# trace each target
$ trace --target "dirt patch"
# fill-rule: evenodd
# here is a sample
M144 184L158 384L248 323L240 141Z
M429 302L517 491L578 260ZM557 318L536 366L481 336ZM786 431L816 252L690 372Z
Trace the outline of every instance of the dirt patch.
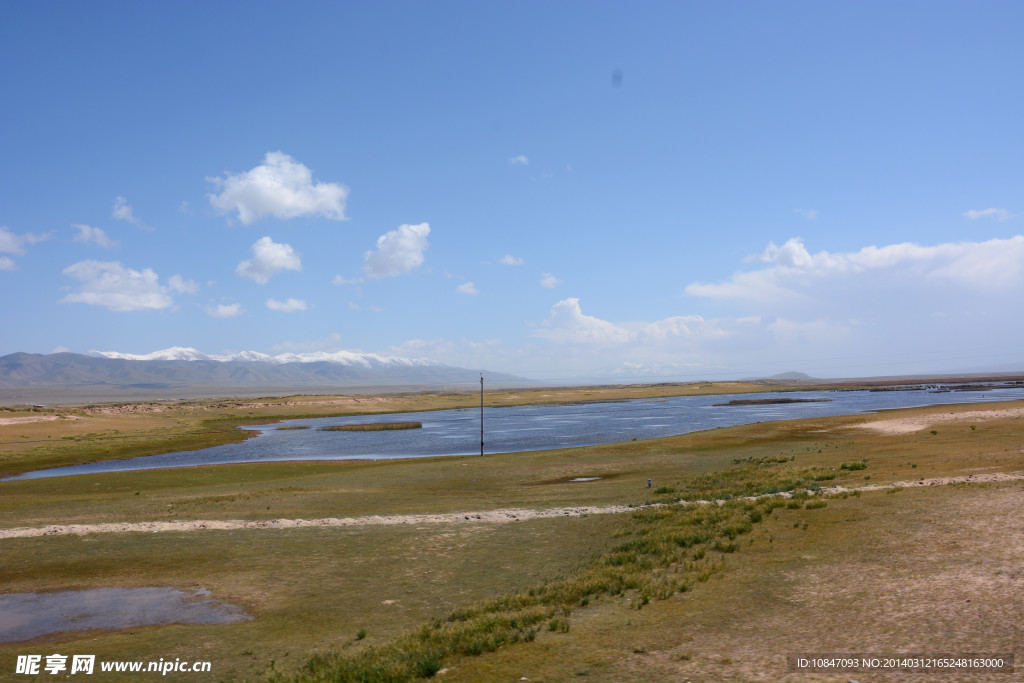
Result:
M11 417L0 418L0 426L18 425L27 423L55 421L65 419L80 419L76 416L52 415L41 415L37 416Z
M1024 407L1015 408L943 413L917 417L885 419L863 423L855 426L885 434L894 435L910 433L926 429L937 424L956 422L974 422L998 419L1019 419L1024 417Z

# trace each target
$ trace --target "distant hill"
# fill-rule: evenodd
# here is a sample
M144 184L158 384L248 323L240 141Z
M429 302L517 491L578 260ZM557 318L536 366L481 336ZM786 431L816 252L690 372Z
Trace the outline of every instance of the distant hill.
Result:
M794 371L792 372L786 372L767 377L760 376L756 377L752 376L743 378L739 381L757 382L758 381L802 381L806 380L813 381L819 379L803 373Z
M355 387L463 387L479 384L480 371L444 365L433 361L348 352L308 354L289 354L273 357L252 352L221 356L209 356L193 349L175 348L140 356L110 352L94 355L70 353L40 354L16 353L0 357L0 391L29 388L65 390L80 396L87 390L101 390L104 396L155 392L159 395L227 395L247 389L343 389ZM508 374L485 372L486 381L491 386L522 379Z
M782 380L812 380L816 378L801 372L786 372L777 374L765 379Z

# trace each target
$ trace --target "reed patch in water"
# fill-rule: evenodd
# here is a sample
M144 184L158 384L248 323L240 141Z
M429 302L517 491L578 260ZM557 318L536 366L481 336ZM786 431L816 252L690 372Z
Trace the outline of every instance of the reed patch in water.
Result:
M418 422L389 422L385 423L370 423L346 425L335 425L322 427L320 431L375 431L394 430L417 429L422 427L422 423Z

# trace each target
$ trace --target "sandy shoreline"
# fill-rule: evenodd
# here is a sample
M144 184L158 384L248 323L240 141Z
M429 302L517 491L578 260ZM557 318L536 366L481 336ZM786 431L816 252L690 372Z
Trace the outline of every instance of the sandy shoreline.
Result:
M666 505L661 503L644 506L582 506L541 510L531 509L509 509L439 514L371 516L346 518L251 520L206 520L56 525L0 529L0 539L66 535L83 535L101 533L149 533L217 530L256 529L280 529L306 527L386 526L392 525L482 523L508 523L533 519L582 516L598 514L617 514ZM906 481L849 488L841 487L828 487L821 490L824 495L850 491L869 491L966 483L987 483L1024 480L1024 473L990 473ZM720 503L724 501L680 501L680 505ZM777 493L758 497L790 497L791 493Z
M926 429L937 424L955 422L974 422L997 419L1011 418L1018 419L1024 417L1024 407L1002 409L980 410L934 414L920 417L898 418L876 420L856 425L856 427L891 435L909 433Z

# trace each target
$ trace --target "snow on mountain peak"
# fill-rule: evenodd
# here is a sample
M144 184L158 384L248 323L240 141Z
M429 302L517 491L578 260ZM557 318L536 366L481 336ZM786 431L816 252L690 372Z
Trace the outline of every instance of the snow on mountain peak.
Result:
M268 354L252 351L246 351L224 354L205 354L192 347L173 347L145 354L131 354L112 351L92 351L94 355L114 359L150 361L175 361L266 362L279 364L294 363L328 362L346 365L358 365L366 367L381 366L436 366L440 363L426 359L414 359L342 350L330 352L288 353L272 356Z
M114 351L102 352L98 351L94 352L98 355L109 358L116 359L149 361L154 360L210 360L210 357L194 348L190 347L169 347L171 348L152 352L148 354L127 354Z

